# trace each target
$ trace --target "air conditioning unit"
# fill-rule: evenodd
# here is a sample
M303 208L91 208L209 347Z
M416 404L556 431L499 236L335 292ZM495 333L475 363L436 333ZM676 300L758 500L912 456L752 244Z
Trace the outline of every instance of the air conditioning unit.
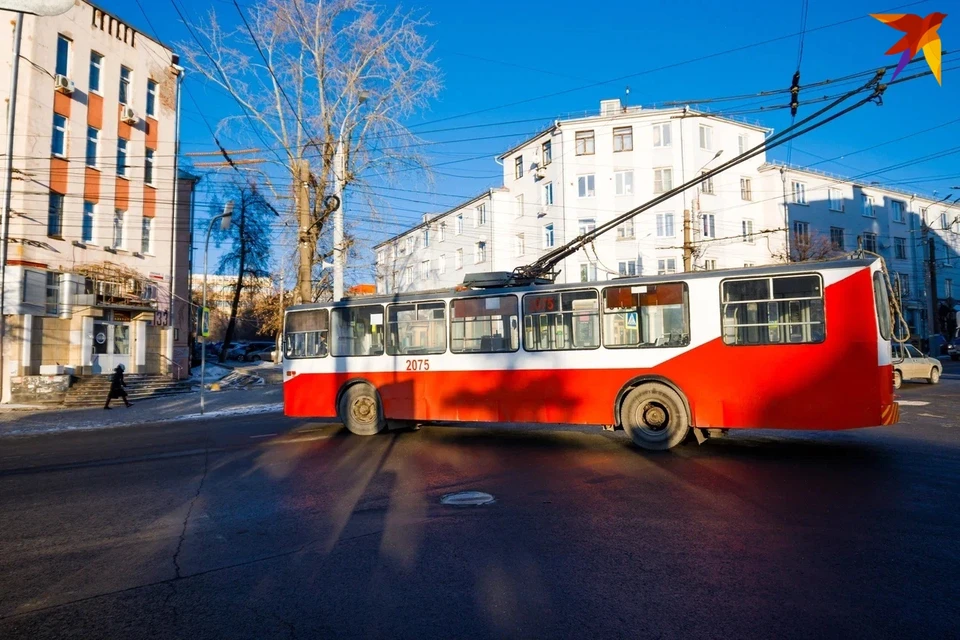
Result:
M120 118L124 122L131 125L135 125L139 120L138 116L133 108L127 105L124 105L121 110Z
M534 176L536 180L542 180L545 176L545 167L542 165L537 165L534 170Z
M62 75L59 74L55 76L55 90L59 91L63 93L70 94L74 91L75 85L72 80Z

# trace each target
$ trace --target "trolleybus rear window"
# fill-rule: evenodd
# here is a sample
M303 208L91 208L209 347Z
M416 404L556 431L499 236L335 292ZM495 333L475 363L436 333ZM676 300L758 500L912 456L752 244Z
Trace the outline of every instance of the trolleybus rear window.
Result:
M819 275L802 275L727 281L722 283L723 338L727 345L757 345L819 343L825 339L824 308L822 280Z
M874 294L878 321L881 337L885 340L890 340L892 332L891 312L889 299L886 284L882 273L878 271L873 275L874 289Z
M529 351L587 349L599 348L600 343L599 314L599 303L597 290L528 294L523 297L524 323L525 330L524 348Z
M519 345L518 303L515 295L456 299L451 302L451 352L456 353L484 353L518 351Z
M284 352L286 358L307 358L324 357L329 352L327 347L329 324L329 313L327 309L315 309L311 310L289 312L286 316Z
M383 307L379 305L367 305L358 307L333 309L333 335L332 352L333 356L369 356L380 355L384 354L383 333Z
M444 302L427 302L412 304L390 304L387 309L388 318L387 327L388 334L387 354L394 355L440 354L446 351L446 330L445 307Z
M688 290L685 283L609 287L603 290L603 341L605 347L683 347L690 343Z

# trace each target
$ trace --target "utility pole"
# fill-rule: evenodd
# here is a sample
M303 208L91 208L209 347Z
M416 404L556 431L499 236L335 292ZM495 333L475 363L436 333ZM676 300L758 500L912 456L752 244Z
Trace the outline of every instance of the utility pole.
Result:
M308 186L310 175L309 163L304 158L296 162L296 179L294 192L295 202L297 208L299 224L299 266L298 281L301 303L308 303L313 302L313 262L316 249L314 238L313 223L311 219Z
M345 170L342 140L338 140L335 156L334 171L334 194L339 205L333 213L334 219L333 244L333 260L334 264L333 277L333 300L338 301L343 297L344 273L346 259L344 246L343 185L346 177Z
M938 296L937 291L935 243L935 235L931 235L928 239L929 263L930 281L931 279L930 290L930 303L929 307L931 336L935 334L939 334L941 330L937 312L937 300Z
M683 264L684 272L688 272L692 271L692 259L693 253L692 232L691 213L689 209L684 209L683 216Z

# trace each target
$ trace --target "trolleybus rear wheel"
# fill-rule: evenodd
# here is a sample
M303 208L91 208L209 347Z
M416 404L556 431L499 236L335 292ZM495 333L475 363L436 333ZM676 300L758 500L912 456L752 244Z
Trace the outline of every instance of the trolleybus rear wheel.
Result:
M370 385L361 383L352 385L345 390L341 397L338 409L340 419L350 432L356 435L368 436L377 434L386 428L386 421L384 417L378 394Z
M679 394L667 385L659 383L644 383L630 391L622 402L620 409L620 420L621 424L637 446L649 450L667 450L682 442L689 433L689 422L683 401Z

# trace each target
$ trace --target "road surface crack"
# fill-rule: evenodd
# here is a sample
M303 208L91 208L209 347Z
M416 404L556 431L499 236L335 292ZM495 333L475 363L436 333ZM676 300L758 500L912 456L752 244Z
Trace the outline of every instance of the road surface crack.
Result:
M204 458L204 467L202 475L195 494L191 501L184 519L176 550L172 558L175 570L175 579L182 579L181 568L179 562L179 558L185 538L190 517L202 490L209 468L209 450L206 450Z

